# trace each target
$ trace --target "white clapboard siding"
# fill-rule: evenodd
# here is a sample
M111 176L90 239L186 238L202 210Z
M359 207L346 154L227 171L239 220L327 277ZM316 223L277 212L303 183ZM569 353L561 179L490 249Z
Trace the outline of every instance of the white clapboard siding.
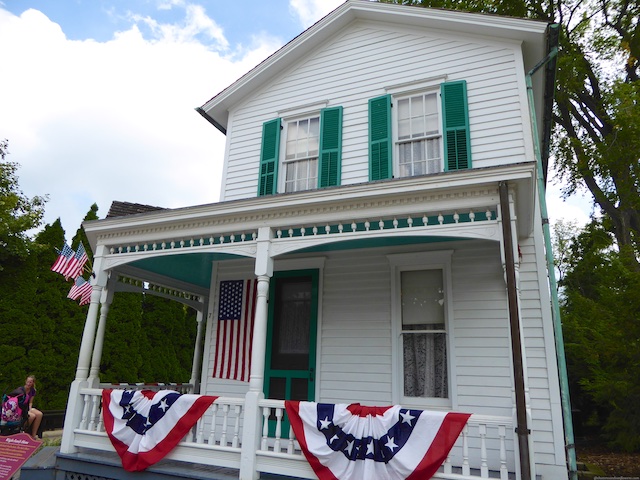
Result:
M320 45L304 59L263 86L230 113L231 124L223 199L228 200L255 197L257 193L261 130L263 122L286 114L286 110L325 101L328 106L343 106L342 185L368 181L368 99L387 93L385 87L444 76L449 80L467 80L473 167L481 167L526 161L523 116L527 115L517 74L516 56L520 54L517 46L470 38L454 37L416 29L398 31L392 26L368 22L356 22L325 44Z
M378 250L363 251L357 254L353 250L343 253L334 253L327 258L324 269L320 355L321 371L319 388L321 401L341 403L360 402L366 404L387 405L391 403L391 373L390 276L390 268L386 257Z

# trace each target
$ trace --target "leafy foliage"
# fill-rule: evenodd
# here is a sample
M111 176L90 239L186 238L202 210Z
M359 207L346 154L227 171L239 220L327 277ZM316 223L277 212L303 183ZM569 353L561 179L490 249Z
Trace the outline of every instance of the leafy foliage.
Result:
M568 367L570 375L574 408L579 408L591 426L601 427L607 438L613 446L628 451L640 451L640 324L637 319L640 308L640 298L637 294L640 284L640 273L626 266L624 256L615 247L615 238L600 221L595 221L569 239L568 254L565 258L566 274L561 283L563 293L562 310L563 325Z
M18 164L5 161L8 151L8 140L0 141L0 272L11 259L24 259L28 254L30 245L28 232L40 225L44 212L44 207L47 197L36 196L30 199L23 194L19 189L17 173Z

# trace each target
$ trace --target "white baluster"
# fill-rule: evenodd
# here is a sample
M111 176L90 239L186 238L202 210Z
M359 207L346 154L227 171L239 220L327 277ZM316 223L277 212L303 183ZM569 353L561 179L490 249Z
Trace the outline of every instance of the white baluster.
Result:
M444 463L444 467L443 472L446 474L451 474L452 472L452 466L451 459L450 455L448 455Z
M282 230L280 229L278 229L276 233L277 237L277 238L281 238L282 236Z
M439 214L438 217L438 221L440 225L442 225L444 221L444 218L442 214Z
M313 235L317 235L318 231L318 230L317 226L314 226L312 230L313 234Z
M214 403L211 407L212 416L211 421L211 425L209 438L208 443L211 446L215 445L215 438L217 419L218 405Z
M393 225L394 229L397 229L398 227L398 222L397 218L394 218L393 221Z
M325 228L325 232L326 234L330 234L331 230L331 229L330 225L326 225Z
M500 480L508 480L508 471L506 463L506 444L505 440L506 434L506 428L503 424L498 427L499 431L500 451Z
M489 210L487 210L486 213L487 220L491 220L492 218L492 212Z
M385 227L384 221L381 219L378 223L378 225L380 230L384 230L384 225Z
M203 237L200 237L199 242L199 246L203 246L204 245L204 241L205 241Z
M215 240L213 236L212 236L210 237L209 238L209 244L212 245L214 244Z
M282 426L283 408L276 408L276 424L275 435L274 452L280 452L281 434Z
M235 243L235 238L236 238L234 234L232 234L231 236L230 234L230 239L231 243Z
M261 446L261 451L267 451L268 449L267 438L268 440L268 425L270 412L270 408L266 407L263 407L263 428Z
M292 228L289 228L288 230L288 234L290 238L293 237L293 233L294 233Z
M472 209L469 214L470 221L473 222L475 221L475 214Z
M184 239L181 239L179 243L180 247L183 248L184 248L185 244L185 243Z
M357 229L357 224L354 222L351 223L351 228L352 232L355 232Z
M230 405L226 404L224 405L223 406L223 422L221 436L220 445L223 446L227 446L227 434L228 424L229 406Z
M96 431L96 421L99 416L99 403L100 397L96 395L97 396L92 396L92 405L91 416L89 426L89 430L92 431Z
M234 435L232 441L232 447L237 448L239 444L239 433L240 421L241 405L236 405L234 408L235 417L234 430Z
M481 478L488 478L487 452L486 441L486 424L480 424L479 427L479 433L481 441Z
M170 244L170 248L173 249L174 249L176 244L175 241L171 241Z
M110 255L111 254L114 254L115 251L113 247L112 246L109 250Z
M365 230L368 231L369 231L370 226L370 222L367 220L364 225L365 226Z
M295 435L292 427L290 424L289 429L289 440L287 446L287 453L289 454L293 454L295 449L295 443L294 445Z
M339 223L338 226L338 231L339 233L343 233L343 228L344 228L342 223Z
M468 425L465 425L463 432L463 453L462 470L462 474L468 476L470 475L469 455L468 438Z
M84 399L84 403L81 422L80 424L80 428L81 430L85 430L87 429L89 410L89 404L90 396L88 395L83 395Z
M243 243L246 239L246 235L247 234L243 233L241 235L241 240Z
M425 214L422 218L423 224L424 226L428 225L428 216Z
M407 219L407 223L409 228L412 228L413 224L413 220L411 216L410 215Z
M220 244L224 244L225 242L225 238L222 234L219 238Z
M453 218L455 223L459 223L459 218L460 218L458 213L456 212L458 211L454 212L454 214Z
M300 232L301 232L301 236L304 237L306 232L306 231L305 227L301 227Z

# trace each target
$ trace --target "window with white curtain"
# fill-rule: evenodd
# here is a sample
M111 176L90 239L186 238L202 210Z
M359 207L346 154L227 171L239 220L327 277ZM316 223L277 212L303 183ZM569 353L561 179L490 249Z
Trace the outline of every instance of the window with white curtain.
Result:
M387 257L392 269L392 292L393 330L396 341L393 347L394 353L393 402L422 408L433 407L451 407L456 388L451 382L451 374L452 342L450 328L452 301L449 294L451 290L451 266L452 250L438 250L438 251L392 254Z
M403 367L403 396L408 397L421 397L448 398L448 383L444 287L442 270L438 269L402 271L400 277L401 330Z

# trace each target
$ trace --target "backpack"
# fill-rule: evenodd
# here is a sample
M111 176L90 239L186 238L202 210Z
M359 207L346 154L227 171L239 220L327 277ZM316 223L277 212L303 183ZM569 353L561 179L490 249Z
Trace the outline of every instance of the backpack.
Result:
M13 393L8 395L3 395L1 414L1 422L20 422L25 412L24 408L25 394L17 394Z

